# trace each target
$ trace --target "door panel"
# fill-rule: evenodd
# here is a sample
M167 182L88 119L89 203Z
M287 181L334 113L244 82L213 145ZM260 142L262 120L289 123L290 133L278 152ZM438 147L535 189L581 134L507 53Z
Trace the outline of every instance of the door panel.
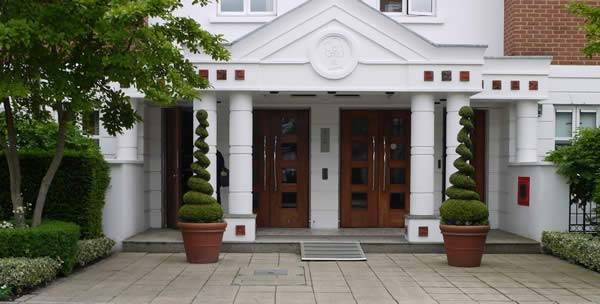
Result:
M342 111L341 176L341 215L343 227L404 227L404 216L409 209L409 177L410 113L406 111Z
M474 166L475 170L476 191L480 194L481 201L486 202L485 198L486 180L486 140L486 110L476 110L475 113L474 122L475 128L472 137L474 157L472 164Z
M183 195L188 189L186 182L193 173L190 166L194 160L193 157L193 112L191 108L173 107L164 110L165 126L165 163L166 211L166 226L169 228L177 228L178 216L178 210L182 201Z
M259 110L255 112L254 160L255 179L254 183L255 211L257 215L257 226L262 227L280 227L297 228L308 227L308 187L309 131L308 111L293 111Z

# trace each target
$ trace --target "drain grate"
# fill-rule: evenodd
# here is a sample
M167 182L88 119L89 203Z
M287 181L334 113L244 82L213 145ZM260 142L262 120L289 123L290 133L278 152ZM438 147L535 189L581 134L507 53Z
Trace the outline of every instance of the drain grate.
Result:
M343 243L335 242L328 243L322 242L301 242L301 253L303 261L363 261L367 260L363 250L359 242L347 242Z

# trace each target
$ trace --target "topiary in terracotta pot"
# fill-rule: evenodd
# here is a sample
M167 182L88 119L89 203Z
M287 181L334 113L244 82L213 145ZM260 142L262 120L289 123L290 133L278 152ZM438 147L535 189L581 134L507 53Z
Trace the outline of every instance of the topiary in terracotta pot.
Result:
M197 160L192 164L193 176L189 178L187 184L190 190L183 197L183 204L179 211L179 221L178 225L182 233L187 260L191 263L214 263L218 261L223 235L227 224L223 222L223 211L220 205L213 196L214 189L209 182L211 177L207 169L211 162L205 154L209 152L209 147L205 140L209 136L206 128L210 125L207 120L208 115L206 111L202 110L195 113L199 124L195 131L198 138L194 144L197 149L194 153L194 158Z
M489 231L489 213L485 204L480 201L480 197L476 191L476 183L474 179L474 167L469 163L473 159L471 135L474 129L473 118L475 113L471 107L466 106L460 109L459 114L461 118L460 123L463 127L459 132L457 137L459 144L456 151L460 157L453 163L458 171L450 176L450 182L452 186L447 189L446 194L448 198L442 205L440 209L441 221L440 227L444 238L444 243L449 265L460 267L478 267L481 263L486 238Z

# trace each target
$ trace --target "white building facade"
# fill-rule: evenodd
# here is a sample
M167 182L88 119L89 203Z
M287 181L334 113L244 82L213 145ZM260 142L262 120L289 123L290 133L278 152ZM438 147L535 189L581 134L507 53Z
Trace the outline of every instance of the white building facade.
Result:
M204 7L189 6L179 12L195 19L212 33L222 33L229 42L230 62L215 62L201 54L188 54L201 76L208 78L212 86L194 102L167 109L156 107L132 91L131 95L144 122L118 137L109 137L102 129L97 136L104 154L111 165L112 180L104 216L106 234L119 241L150 228L175 227L177 210L193 158L193 110L203 109L209 112L210 172L217 178L217 151L222 155L229 172L229 186L221 187L220 196L228 224L225 242L254 242L257 227L329 229L350 228L406 228L406 239L414 243L440 243L439 211L456 156L459 108L469 104L476 110L475 161L478 190L490 210L490 226L539 241L542 230L568 230L569 188L552 165L543 161L546 154L575 135L579 126L598 127L600 119L600 69L594 65L556 65L551 56L505 56L505 2L501 0L309 0L222 0Z

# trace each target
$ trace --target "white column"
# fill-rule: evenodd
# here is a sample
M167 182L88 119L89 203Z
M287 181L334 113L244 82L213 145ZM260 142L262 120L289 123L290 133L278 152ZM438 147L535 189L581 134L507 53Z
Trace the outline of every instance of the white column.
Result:
M517 121L516 125L517 145L517 162L537 162L537 131L538 109L537 101L533 100L521 100L516 102L516 117Z
M412 97L411 106L411 168L410 172L411 176L410 185L410 215L434 215L434 207L434 99L432 95L428 94L417 94Z
M514 103L510 103L507 108L508 114L508 156L509 162L516 162L517 156L516 140L517 134L516 129L517 131L517 121L516 106Z
M135 123L131 129L126 130L121 134L117 136L118 147L117 149L116 158L119 160L132 161L136 161L138 158L138 123ZM131 105L134 111L137 109L137 101L133 99L131 101Z
M193 103L194 115L194 131L198 126L198 122L195 116L197 111L204 110L208 113L208 119L209 127L207 128L208 136L205 140L209 147L209 151L206 155L210 161L210 165L207 169L211 175L210 183L215 190L213 196L216 198L216 182L219 177L216 170L217 160L216 154L217 152L217 101L215 92L209 91L201 93L200 99L195 99ZM194 132L194 143L198 137Z
M231 93L230 100L229 135L230 147L229 164L230 174L229 197L229 214L244 215L252 214L252 161L253 129L253 103L251 93Z
M412 96L411 105L411 136L410 205L410 213L406 218L406 236L408 241L412 243L438 243L442 241L442 237L439 226L439 217L435 216L434 210L435 206L434 197L435 160L434 158L435 116L434 112L435 104L433 95L429 94L416 94ZM426 235L421 235L420 231L424 231Z
M460 120L459 111L463 106L470 106L470 99L469 95L456 93L457 94L450 94L447 99L446 108L446 177L446 187L450 187L449 177L458 170L452 165L459 156L455 151L459 144L457 138L458 133L462 127L459 123Z

